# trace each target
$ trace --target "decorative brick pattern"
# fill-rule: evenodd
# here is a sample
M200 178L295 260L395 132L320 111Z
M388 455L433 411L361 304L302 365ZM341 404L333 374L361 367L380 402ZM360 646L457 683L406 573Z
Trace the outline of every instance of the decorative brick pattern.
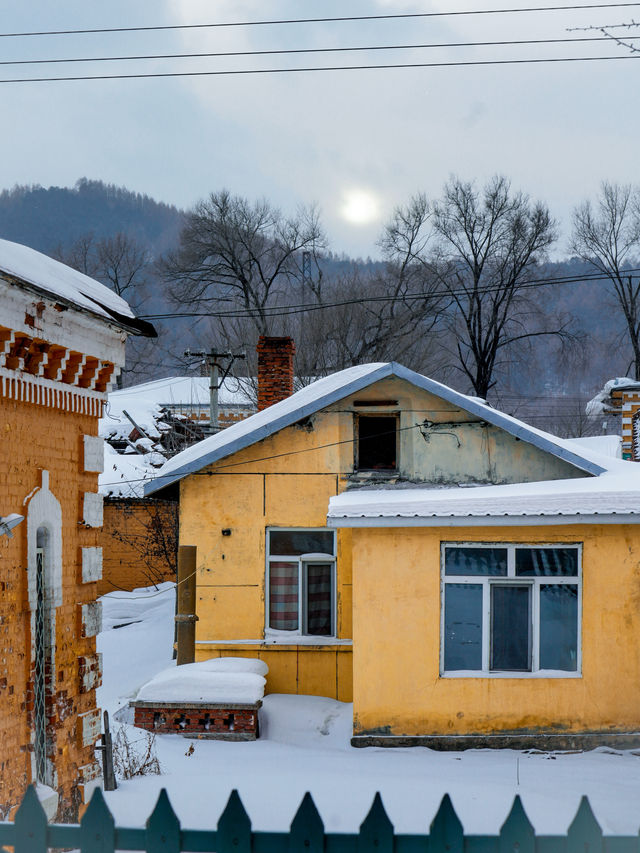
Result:
M209 738L233 740L255 740L259 735L258 710L262 703L243 705L205 703L201 704L189 703L132 702L135 713L134 724L138 727L160 734L177 733L189 737Z
M258 411L262 410L290 396L293 392L293 380L294 376L293 357L295 353L295 345L292 337L272 337L260 336L257 347L258 359Z

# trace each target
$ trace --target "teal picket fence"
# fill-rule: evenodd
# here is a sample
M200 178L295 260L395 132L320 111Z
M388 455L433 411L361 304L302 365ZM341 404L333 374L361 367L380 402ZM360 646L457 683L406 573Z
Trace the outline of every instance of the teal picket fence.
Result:
M251 822L236 791L233 791L215 830L191 830L182 828L165 791L161 792L156 805L144 828L117 827L100 790L96 790L79 825L48 824L34 789L29 788L12 822L0 822L0 845L12 846L16 853L44 853L50 848L67 848L89 853L111 853L128 850L161 853L286 853L640 853L640 836L604 836L587 800L583 798L567 834L563 836L536 835L519 798L515 798L512 808L499 833L491 836L465 835L448 795L444 797L427 834L396 834L378 793L357 834L325 833L323 823L310 795L305 795L288 832L252 832Z

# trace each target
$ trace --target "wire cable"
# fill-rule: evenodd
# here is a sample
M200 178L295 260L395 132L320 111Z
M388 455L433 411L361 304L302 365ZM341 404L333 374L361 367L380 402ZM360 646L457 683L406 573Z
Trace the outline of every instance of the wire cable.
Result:
M137 79L187 78L267 75L300 73L402 69L492 66L521 65L556 63L613 61L640 59L640 55L616 55L581 57L566 57L490 60L449 61L418 63L388 63L357 65L314 66L287 68L238 69L233 70L166 72L100 75L85 75L52 77L12 78L0 79L0 84L12 84L58 82Z
M403 302L430 299L442 296L467 296L470 292L463 289L443 289L424 293L411 293L400 296L379 296L363 297L327 303L312 303L278 306L265 306L260 308L234 309L223 311L170 312L156 315L140 315L140 319L153 320L202 317L235 318L252 317L257 313L270 318L365 303ZM555 285L576 284L610 280L609 276L603 273L560 277L552 279L535 279L522 281L516 285L516 290ZM484 287L471 294L480 296L505 290L503 286L498 285L493 287ZM633 268L622 271L625 276L640 274L640 268Z
M178 24L125 27L93 28L0 33L0 38L8 38L113 33L140 32L218 28L232 28L243 27L348 22L465 16L546 12L636 7L640 6L639 2L580 4L516 8L464 10L444 12L394 13L374 15L346 16L269 20L218 22L195 24Z
M210 52L201 52L158 54L142 54L111 56L55 58L43 59L11 60L0 60L0 66L26 66L48 64L87 63L179 59L246 57L281 55L318 54L375 51L415 50L430 49L506 46L516 46L577 43L611 41L611 37L603 36L537 39L467 42L453 42L354 46L257 50ZM627 40L639 40L640 36L630 36Z

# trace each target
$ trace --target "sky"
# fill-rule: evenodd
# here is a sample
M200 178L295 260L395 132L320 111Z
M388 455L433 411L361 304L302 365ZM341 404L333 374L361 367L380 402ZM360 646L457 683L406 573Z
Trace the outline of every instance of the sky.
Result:
M393 210L419 191L437 199L450 175L481 184L496 173L507 175L515 188L546 202L562 227L558 253L567 250L572 207L597 193L601 180L638 183L640 61L630 57L612 61L485 66L413 68L88 81L1 83L11 78L263 68L581 56L629 56L629 52L606 40L601 43L435 48L292 55L12 65L1 67L0 189L25 184L72 186L79 177L104 180L186 209L221 187L251 199L266 198L290 216L302 205L318 205L331 250L364 257L380 255L376 240ZM138 32L0 38L3 61L136 55L403 45L598 36L598 31L567 31L571 28L618 24L640 18L640 5L620 8ZM39 0L17 5L2 0L0 34L64 29L160 26L295 18L489 10L534 6L533 0L271 0L114 0L109 4ZM540 0L539 5L567 5L575 0Z

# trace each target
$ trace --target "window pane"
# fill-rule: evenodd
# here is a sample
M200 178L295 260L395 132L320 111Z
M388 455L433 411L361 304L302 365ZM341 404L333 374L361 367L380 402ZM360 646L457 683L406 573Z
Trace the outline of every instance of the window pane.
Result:
M571 584L540 584L540 669L577 671L577 647L578 599L578 586Z
M516 549L516 575L521 576L578 576L578 548L529 548L527 549Z
M530 606L531 588L527 586L503 585L491 585L491 670L526 671L531 670L531 625Z
M269 534L270 538L269 554L279 556L296 556L306 553L313 553L334 554L334 534L330 531L311 531L307 530L279 531L272 530Z
M469 670L482 670L482 585L447 583L445 587L445 635L444 671Z
M358 418L358 468L365 470L396 470L397 443L397 420L395 416L367 416Z
M298 562L278 562L272 561L269 567L270 574L269 581L269 626L276 630L298 630Z
M310 635L332 636L332 609L333 593L332 589L333 563L311 563L306 565L306 603L307 607L306 616L306 633Z
M467 575L484 576L507 576L507 548L479 548L445 547L445 574L451 576L463 576Z

